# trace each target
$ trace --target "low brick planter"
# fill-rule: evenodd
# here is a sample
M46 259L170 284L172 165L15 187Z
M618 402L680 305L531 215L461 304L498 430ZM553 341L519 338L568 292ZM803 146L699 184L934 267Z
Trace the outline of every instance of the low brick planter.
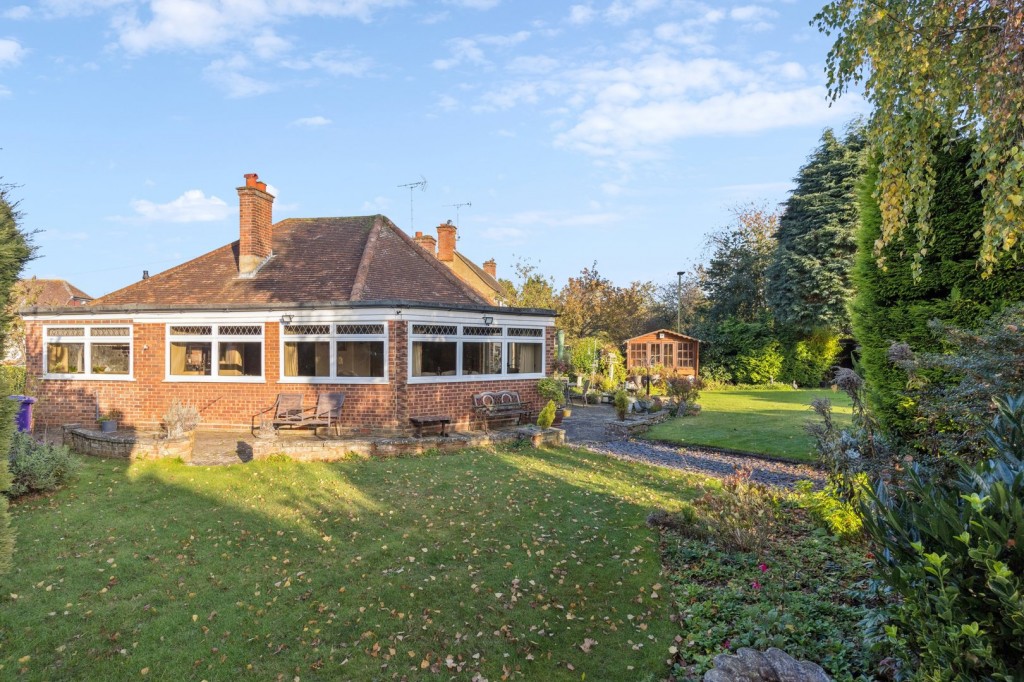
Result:
M154 459L179 458L186 462L191 462L194 442L192 435L174 439L168 439L159 434L143 434L128 432L120 432L106 433L74 424L62 426L63 443L79 454L91 456L122 459L131 461Z

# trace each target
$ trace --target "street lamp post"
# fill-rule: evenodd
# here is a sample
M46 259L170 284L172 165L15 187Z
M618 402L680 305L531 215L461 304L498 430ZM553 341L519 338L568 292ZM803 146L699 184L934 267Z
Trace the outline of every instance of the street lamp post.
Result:
M684 271L678 271L677 274L678 278L677 291L677 333L681 333L681 306L682 284L682 278L684 274Z

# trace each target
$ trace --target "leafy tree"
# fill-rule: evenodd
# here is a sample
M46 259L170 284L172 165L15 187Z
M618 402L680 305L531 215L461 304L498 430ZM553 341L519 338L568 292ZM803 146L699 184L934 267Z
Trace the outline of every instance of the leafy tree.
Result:
M733 225L710 235L707 246L712 252L708 265L700 268L703 286L710 304L708 310L708 322L712 327L731 317L743 322L753 322L763 317L767 311L766 293L767 273L776 245L776 234L779 216L763 207L749 205L734 209L735 221Z
M677 279L655 286L652 313L651 328L661 328L676 329L677 320L681 321L680 333L694 336L707 307L707 299L700 283L699 272L687 272L683 279L681 290Z
M839 140L831 129L825 129L818 147L798 173L795 188L786 202L778 224L777 247L767 274L767 296L778 328L801 338L808 337L818 330L845 331L849 325L847 303L852 294L850 275L857 244L858 215L856 185L861 173L862 133L855 126L844 140Z
M24 265L33 256L33 249L28 236L19 229L18 222L20 216L16 203L10 199L11 186L0 182L0 356L2 356L5 339L5 331L10 322L11 316L9 304L12 290ZM11 476L9 471L7 454L10 450L13 430L13 413L17 407L15 402L0 398L0 493L6 492L11 487ZM13 531L9 525L8 504L6 495L0 494L0 574L9 571L14 541ZM8 394L4 389L3 398Z
M609 280L600 275L595 262L591 268L583 268L579 277L571 277L557 296L558 323L572 341L589 337L602 337L620 345L625 339L647 331L653 316L654 286L651 282L634 282L626 287L617 287Z
M517 307L555 309L556 305L553 278L543 275L536 266L526 260L520 259L515 263L514 268L518 284L508 279L498 279L504 291L501 301L510 306Z
M920 277L932 244L938 241L933 218L940 216L933 202L939 176L936 149L936 134L951 142L967 132L977 137L971 164L974 179L980 186L984 216L976 249L986 275L991 276L1000 253L1019 249L1024 226L1024 3L1016 0L832 0L813 18L820 30L837 38L827 58L830 97L835 101L851 86L863 81L865 95L876 110L867 136L882 156L878 171L879 230L873 253L881 260L899 234L912 227L917 239L912 248L911 271Z
M966 329L978 329L985 320L1010 303L1024 301L1024 271L1010 260L994 264L992 277L982 278L975 258L982 237L976 233L982 214L981 194L969 174L971 143L962 140L949 151L938 154L936 168L936 189L931 207L935 244L923 260L915 260L903 238L884 245L885 267L880 267L872 251L880 235L882 219L874 191L879 178L879 159L873 158L868 165L865 181L860 190L861 226L858 236L859 247L853 277L857 293L851 306L854 333L860 348L861 367L869 387L868 401L885 429L912 443L920 437L917 406L908 389L906 373L888 360L888 351L893 342L905 342L916 352L938 352L946 350L941 338L928 324L933 318ZM916 282L913 272L915 261L924 267Z

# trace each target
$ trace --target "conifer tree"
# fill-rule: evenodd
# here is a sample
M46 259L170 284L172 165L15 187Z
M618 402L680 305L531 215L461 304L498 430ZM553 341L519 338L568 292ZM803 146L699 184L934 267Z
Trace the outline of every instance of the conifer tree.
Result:
M861 172L862 137L859 128L853 128L844 140L839 140L831 129L825 129L820 143L796 178L796 187L785 204L777 235L778 245L768 272L768 299L778 330L803 338L821 329L839 333L848 328L847 302L852 293L850 274L856 248L856 233L858 222L856 184Z
M2 355L7 327L10 321L8 312L11 293L25 263L32 257L33 249L26 235L19 230L17 205L9 198L10 186L0 183L0 355ZM7 497L3 494L10 486L11 478L8 466L8 456L13 429L13 413L18 408L15 402L4 399L8 394L5 386L0 386L0 575L10 569L14 540L13 531L10 527Z

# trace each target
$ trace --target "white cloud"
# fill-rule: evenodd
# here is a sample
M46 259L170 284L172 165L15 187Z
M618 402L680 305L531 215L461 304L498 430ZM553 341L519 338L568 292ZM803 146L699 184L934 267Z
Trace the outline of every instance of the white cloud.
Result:
M11 39L0 39L0 68L14 66L20 63L21 60L27 51L18 41Z
M801 64L794 62L785 62L779 68L779 72L781 76L789 80L802 80L807 77L807 73L805 69Z
M531 34L527 31L520 31L514 34L504 35L482 35L471 38L456 38L448 41L447 43L451 56L446 59L435 59L432 63L433 68L440 70L447 70L465 63L484 65L490 65L481 46L484 45L499 48L508 48L519 44L529 39Z
M757 5L749 5L732 8L729 14L730 18L740 23L749 30L758 31L763 31L771 29L773 25L770 20L779 17L778 12L769 8Z
M266 30L251 39L251 45L256 55L262 59L267 60L272 59L290 50L292 46L290 42L278 36L272 30Z
M320 116L314 116L310 117L305 117L294 120L290 125L300 127L320 127L332 124L332 121L326 117Z
M586 24L593 20L595 13L592 7L585 5L573 5L570 9L570 13L568 19L569 23L579 25Z
M604 12L605 17L609 22L618 24L625 23L641 15L659 8L664 4L663 0L615 0Z
M7 87L0 84L0 98L8 97L12 95L12 91Z
M512 108L522 103L532 104L538 102L538 87L531 83L516 83L485 93L481 98L480 103L474 106L473 110L479 112L505 110Z
M7 19L14 20L20 20L28 18L32 14L32 10L29 6L23 5L18 5L3 12L2 17Z
M239 55L227 59L215 60L203 70L205 78L225 91L230 98L241 98L265 94L277 88L271 83L262 81L244 74L243 70L249 67L248 60Z
M383 196L379 196L370 201L364 202L361 207L361 211L374 214L379 213L385 213L391 208L391 202L389 198Z
M117 218L121 220L136 220L146 222L161 222L184 223L216 221L225 219L233 212L226 202L215 196L206 197L202 190L195 189L187 191L179 197L167 203L159 204L146 200L135 200L130 203L136 215L129 219Z
M444 111L453 111L459 108L459 101L455 98L448 95L443 95L438 98L437 105L438 108Z

